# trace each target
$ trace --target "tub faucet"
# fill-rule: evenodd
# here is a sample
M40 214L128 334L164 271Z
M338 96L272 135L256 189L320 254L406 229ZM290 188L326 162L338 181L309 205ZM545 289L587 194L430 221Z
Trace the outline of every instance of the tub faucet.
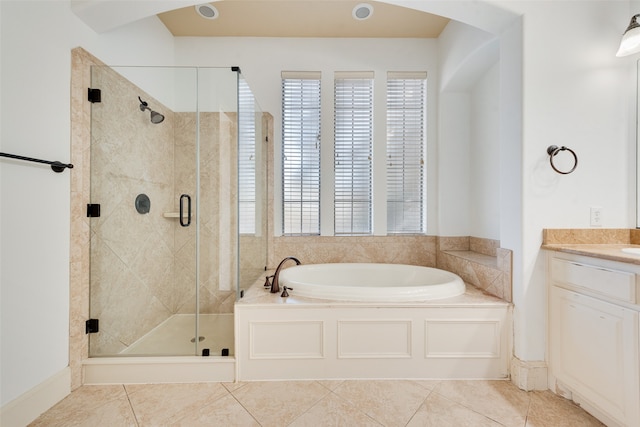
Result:
M296 265L300 265L301 263L297 258L290 256L285 258L279 263L273 276L272 277L270 292L272 293L276 293L280 292L279 281L279 274L282 267L285 262L289 260L292 260L296 262ZM268 281L269 277L267 277L267 281L265 284L265 288Z

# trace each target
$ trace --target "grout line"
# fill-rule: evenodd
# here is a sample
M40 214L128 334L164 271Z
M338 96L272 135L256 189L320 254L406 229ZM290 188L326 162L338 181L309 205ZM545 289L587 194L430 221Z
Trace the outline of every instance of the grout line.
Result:
M429 392L427 394L420 404L413 413L405 425L406 426L408 426L421 408L425 405L427 400L432 393L434 393L433 389L430 390L425 388L425 387L420 386ZM415 383L418 385L420 384Z
M326 398L330 395L335 393L326 386L324 386L319 380L312 381L325 389L328 392L323 395L306 410L302 412L291 421L288 425L289 425L307 413L313 408L315 407Z
M136 421L136 426L140 426L140 423L137 417L137 415L135 411L128 392L126 387L123 383L121 386L122 386L124 390L131 409L132 414L133 412L135 423Z
M244 406L238 399L233 392L228 390L229 394L247 413L248 414L255 420L258 425L263 426L250 410ZM247 385L246 384L241 387L236 390L238 390L243 388Z

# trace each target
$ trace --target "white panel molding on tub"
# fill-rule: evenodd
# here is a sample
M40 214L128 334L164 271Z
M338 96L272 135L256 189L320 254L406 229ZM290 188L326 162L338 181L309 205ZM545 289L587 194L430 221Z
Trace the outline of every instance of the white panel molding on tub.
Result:
M412 320L362 320L338 320L337 327L338 352L337 357L342 358L412 358Z
M425 358L499 358L501 354L501 333L499 320L471 319L456 319L452 320L428 319L425 322ZM456 337L455 341L450 337Z
M324 321L303 321L261 321L251 322L249 326L250 334L250 346L249 357L254 360L261 359L295 359L324 358L325 351L324 347Z

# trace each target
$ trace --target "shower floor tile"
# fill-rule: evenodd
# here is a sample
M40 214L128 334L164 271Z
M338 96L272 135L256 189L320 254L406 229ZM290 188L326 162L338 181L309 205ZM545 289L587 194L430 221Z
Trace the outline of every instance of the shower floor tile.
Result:
M229 355L234 356L234 325L233 314L199 314L199 328L198 335L201 339L195 340L195 314L177 314L172 316L120 353L128 355L163 356L202 355L202 349L209 349L211 355L221 355L222 349L229 349Z

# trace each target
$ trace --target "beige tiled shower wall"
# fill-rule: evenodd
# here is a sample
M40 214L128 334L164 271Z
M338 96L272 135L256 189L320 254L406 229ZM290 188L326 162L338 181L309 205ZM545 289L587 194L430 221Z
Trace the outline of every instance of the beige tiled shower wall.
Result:
M74 390L82 385L82 361L88 357L88 336L85 332L85 322L89 317L90 224L86 214L86 206L90 199L90 149L91 115L90 105L87 101L87 88L91 87L91 65L105 65L80 47L72 50L71 107L71 161L74 165L73 172L70 176L71 195L70 254L70 324L69 363L71 374L71 389Z
M230 214L235 208L237 197L237 188L235 179L237 159L234 148L236 139L236 113L200 113L200 216L199 220L200 236L200 269L199 310L201 314L233 313L236 285L234 272L236 268L235 245L238 238L230 230L236 229L235 216ZM175 204L173 211L179 211L179 200L182 194L193 194L196 187L195 160L196 150L195 145L196 113L176 113L175 153L175 188L173 198ZM178 221L174 219L176 252L175 261L175 282L178 293L185 299L175 309L177 313L194 313L196 301L195 285L196 281L195 260L196 234L195 227L181 227ZM222 224L221 217L228 219Z
M100 333L91 335L91 354L116 354L170 315L177 313L193 313L195 308L195 227L180 227L176 218L166 218L163 214L178 211L180 194L195 194L195 146L196 118L194 113L175 113L81 48L72 50L72 161L75 166L71 179L72 198L70 284L70 361L73 389L81 385L81 363L89 354L88 336L85 332L85 322L89 317L100 318ZM203 195L201 209L201 240L200 313L231 313L235 299L236 241L234 212L237 201L235 143L237 139L236 113L200 113L201 172L200 181ZM139 111L138 95L166 117L162 124L151 124L148 112ZM135 197L141 193L147 194L152 202L149 214L138 214L135 209ZM101 218L86 218L86 205L91 202L101 204ZM102 103L91 104L87 100L88 87L101 88ZM91 173L102 178L91 181ZM228 220L221 226L221 216ZM132 319L127 313L136 313ZM94 256L89 255L93 246Z
M91 285L91 317L100 319L100 332L91 336L90 354L95 355L117 354L173 314L183 303L185 296L175 278L175 220L163 218L163 212L174 211L174 136L175 115L165 106L106 66L93 66L91 87L102 90L102 102L92 104L91 127L91 202L101 204L101 216L91 219ZM139 110L139 95L155 109L166 116L161 124L152 124L147 113ZM147 194L152 207L147 215L136 212L135 201L138 194Z

